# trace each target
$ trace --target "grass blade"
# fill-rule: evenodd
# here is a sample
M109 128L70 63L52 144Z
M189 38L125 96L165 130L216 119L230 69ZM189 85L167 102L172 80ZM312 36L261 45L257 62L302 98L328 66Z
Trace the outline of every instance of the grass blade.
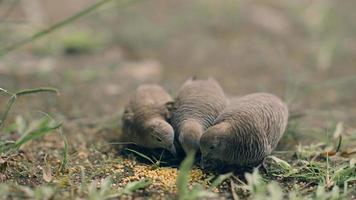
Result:
M31 94L47 92L45 93L54 93L59 94L59 92L57 89L53 88L36 88L34 89L28 89L19 91L12 95L8 101L4 112L0 119L0 130L2 128L7 117L9 112L11 109L17 98L18 97ZM1 88L0 92L1 91L10 94L8 91Z
M45 118L41 120L38 125L38 128L24 135L18 140L16 141L14 145L17 149L21 147L24 144L32 140L37 139L52 131L57 129L62 126L62 123L58 123L54 125L51 125L51 121L52 122L49 118Z
M69 24L86 15L94 11L105 4L113 0L100 0L79 12L49 27L34 34L28 38L25 39L7 47L6 47L0 51L0 57L3 56L12 51L23 46L32 42L55 31L56 30L61 28L68 24ZM129 1L125 3L130 3L135 1Z
M14 148L14 141L0 141L0 153L7 152L12 149Z
M140 189L142 189L148 187L150 184L151 186L151 181L147 179L144 179L142 180L129 183L123 188L122 193L123 194L131 194L136 191Z
M193 153L189 153L182 163L179 169L179 173L177 179L177 183L176 181L178 192L178 196L180 200L186 199L187 195L189 194L188 185L189 181L190 171L192 167L194 162L195 154Z
M217 187L223 182L227 179L231 177L234 174L231 172L229 173L223 174L218 176L212 183L210 186L210 189L216 188Z
M58 128L58 132L60 136L64 143L64 148L63 150L61 163L59 169L57 173L60 172L62 172L63 173L67 163L68 158L68 141L66 137L63 133L63 129L64 128L60 127ZM40 111L39 112L53 121L55 121L55 119L47 113Z
M0 119L0 130L1 130L8 115L8 114L12 107L15 102L16 98L16 97L14 94L8 101L6 106L5 109L5 110Z
M134 153L143 158L147 160L153 164L156 164L156 162L155 162L150 158L144 154L139 152L132 149L126 148L126 150L127 150Z
M8 91L2 88L0 88L0 92L8 93Z
M40 93L56 93L58 96L59 92L57 89L53 88L37 88L35 89L30 89L22 90L20 91L15 93L16 96L22 96L31 94Z
M63 133L63 131L62 127L59 127L59 133L61 137L64 142L64 148L63 150L61 164L59 170L60 172L64 172L65 169L67 164L68 158L68 141L66 137Z

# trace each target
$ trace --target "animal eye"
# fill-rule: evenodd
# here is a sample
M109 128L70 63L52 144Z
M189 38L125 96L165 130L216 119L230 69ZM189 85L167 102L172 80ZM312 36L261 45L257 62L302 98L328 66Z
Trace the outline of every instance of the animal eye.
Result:
M214 146L210 146L209 149L212 150L216 147Z
M162 142L162 139L158 137L154 138L159 142Z

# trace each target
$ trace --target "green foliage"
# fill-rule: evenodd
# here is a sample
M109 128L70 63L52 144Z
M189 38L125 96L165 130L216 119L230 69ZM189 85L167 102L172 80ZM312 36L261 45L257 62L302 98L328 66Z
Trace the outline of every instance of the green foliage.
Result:
M103 199L103 200L120 196L120 193L111 189L111 185L112 183L110 177L105 179L104 179L100 185L100 187L101 188L97 189L97 183L98 182L94 181L90 184L89 185L87 189L88 194L87 198L90 200L96 200Z
M211 184L210 187L210 189L215 188L222 184L225 180L229 179L233 174L231 171L230 173L228 173L220 175L216 178L215 179Z
M193 200L205 197L213 197L216 195L211 192L206 190L205 191L203 186L198 184L194 185L192 189L190 191L189 188L189 182L190 172L194 162L195 154L191 153L187 155L187 156L183 161L179 169L179 173L177 178L177 182L176 182L178 190L178 196L179 200Z
M250 199L257 200L264 200L262 199L271 200L280 200L284 199L284 197L283 192L281 188L276 182L266 183L264 179L262 178L257 169L254 169L253 173L246 173L245 176L247 183L240 181L241 185L236 185L235 183L231 183L236 187L233 187L239 190L232 191L236 194L236 192L240 191L246 191L250 194Z
M82 183L82 188L78 191L80 191L80 195L86 199L93 200L99 200L112 199L120 197L125 194L129 195L138 190L148 187L152 183L144 178L144 180L132 182L126 185L123 189L119 190L112 188L112 181L109 176L101 181L100 187L98 188L98 181L93 181L89 184ZM56 187L50 186L40 185L34 188L26 186L22 186L17 184L12 183L6 184L2 183L0 186L0 199L7 199L11 197L16 197L20 199L26 197L26 199L54 199L61 198L61 195L59 191Z
M179 169L179 173L177 179L177 183L178 193L179 199L184 200L188 198L189 194L188 184L189 182L189 177L190 171L193 165L194 161L195 154L192 153L188 155L187 156L182 163Z
M266 161L271 161L268 168L267 176L277 177L279 181L284 182L282 181L294 180L296 183L301 182L317 186L315 192L308 194L301 194L300 189L296 188L295 191L289 194L308 196L312 199L338 199L346 197L349 191L348 190L349 182L354 182L356 179L356 170L354 161L352 159L348 162L331 162L330 157L326 156L326 161L314 158L311 160L307 160L299 159L290 164L287 162L274 156L269 156ZM343 186L345 190L342 192L338 189ZM302 150L307 153L308 148ZM292 199L301 199L302 196L298 198L289 198ZM319 154L314 151L313 154Z
M61 161L60 170L58 171L63 172L65 170L68 160L68 141L66 137L63 133L63 131L62 127L59 127L59 133L61 137L64 142L64 147L62 155L62 159Z
M159 168L161 164L162 163L164 163L161 160L163 153L163 151L160 158L158 159L157 160L154 156L153 159L146 155L137 151L132 149L127 148L125 149L133 153L134 153L139 156L150 162L153 166L153 168Z
M316 200L337 200L341 199L339 188L336 186L333 187L331 191L328 191L324 186L320 185L317 188L316 192L312 195L312 198Z
M78 31L76 32L72 32L69 34L64 36L61 40L61 44L58 45L62 46L63 51L62 49L62 51L68 54L79 54L91 52L96 49L100 41L97 41L97 36L95 36L84 31Z
M46 117L40 118L42 119L32 121L28 127L23 128L23 132L20 133L22 136L18 139L15 141L1 141L0 146L0 153L8 153L12 151L20 149L21 146L28 142L39 138L49 133L51 133L55 130L61 127L63 125L60 123L58 123Z
M18 140L14 141L0 141L0 153L7 153L10 151L19 149L22 145L32 140L37 139L52 131L57 129L63 125L48 118L49 117L45 117L39 120L34 121L27 127L23 119L21 118L17 118L17 124L18 124L17 128L19 132L22 136ZM17 98L23 96L33 94L46 92L59 94L58 90L51 88L39 88L35 89L31 89L23 90L13 93L10 92L2 88L0 91L5 93L11 95L6 105L5 110L2 114L0 124L0 130L1 130L10 111Z
M16 49L32 42L49 34L69 24L86 15L96 10L100 7L109 2L113 0L101 0L78 12L71 16L67 18L66 18L59 22L49 27L34 34L30 37L16 43L5 48L0 50L0 56L6 55L8 53Z
M284 200L282 199L293 200L309 199L320 200L333 200L340 199L344 196L340 192L338 186L333 186L331 190L327 189L325 185L319 184L315 192L307 193L297 188L287 193L284 192L280 185L276 182L272 181L268 183L262 177L259 173L257 169L255 169L252 174L246 172L245 177L248 183L240 182L241 184L237 186L234 182L236 190L234 190L235 194L239 191L247 191L249 194L249 199L256 200Z
M123 194L127 194L129 195L136 191L140 189L143 189L147 187L152 183L151 181L147 179L144 179L142 180L129 183L122 189L121 193Z
M285 179L290 178L300 181L316 184L325 184L329 187L334 186L344 186L345 182L351 179L356 178L356 169L355 164L350 161L350 164L346 163L342 164L338 163L332 165L328 162L325 162L313 160L310 161L306 160L298 160L291 165L285 161L280 159L273 156L268 157L268 159L272 159L272 163L268 169L268 175Z
M151 181L144 179L139 181L135 181L127 184L124 188L118 191L119 190L112 189L111 184L112 186L112 182L111 177L106 177L102 182L99 189L97 189L97 182L95 181L91 182L91 184L87 185L87 184L83 184L88 186L86 187L82 187L81 191L85 193L87 193L87 199L93 200L106 199L110 199L119 197L125 194L130 195L134 192L140 189L143 189L151 185Z
M7 94L11 95L10 99L9 99L7 104L5 108L5 110L0 118L0 131L3 126L7 117L8 114L16 100L19 97L26 95L40 93L54 93L59 94L58 90L53 88L37 88L35 89L31 89L23 90L13 93L10 92L4 89L1 89L0 92L4 92Z
M53 131L62 126L62 124L61 123L57 123L45 117L41 119L32 123L34 125L31 127L29 127L29 129L25 131L21 138L18 139L14 144L14 148L18 149L24 144L32 140L38 139L49 132Z

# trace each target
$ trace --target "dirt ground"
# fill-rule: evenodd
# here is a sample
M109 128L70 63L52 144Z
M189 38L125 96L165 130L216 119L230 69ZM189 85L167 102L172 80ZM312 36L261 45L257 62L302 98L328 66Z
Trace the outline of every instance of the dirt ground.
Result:
M60 95L41 94L18 98L4 127L10 127L21 115L28 123L44 115L40 111L48 113L63 124L63 132L69 143L67 168L63 174L57 173L63 150L63 139L57 134L51 134L27 144L11 157L6 157L7 168L0 172L0 182L29 186L48 185L53 186L63 195L72 199L83 198L74 186L82 181L81 174L84 170L89 180L101 180L109 176L113 177L113 188L119 188L130 182L148 178L155 180L154 184L124 198L176 198L175 179L166 179L177 175L177 167L161 167L157 169L133 156L124 157L118 153L118 145L113 144L121 133L120 119L124 106L138 85L146 83L157 83L162 85L174 96L180 85L191 76L216 78L229 96L239 96L260 91L273 93L286 101L292 114L301 114L280 142L276 156L280 157L279 152L296 152L299 144L305 146L318 143L329 144L336 143L332 138L336 124L343 122L343 134L342 149L353 149L356 142L356 86L356 15L354 11L356 4L352 1L261 1L179 1L137 1L125 5L120 0L111 2L92 13L39 40L14 51L0 58L0 87L13 92L22 89L42 87L53 87L59 89ZM0 47L4 47L29 36L42 28L47 27L95 2L91 0L76 2L65 0L59 2L38 0L31 4L20 1L9 15L0 22ZM194 167L192 181L203 182L210 175ZM0 139L8 140L20 137L19 133L5 128ZM1 1L0 14L5 12L11 5L11 1ZM222 186L220 198L234 198L228 190ZM9 96L0 94L0 111L4 108ZM281 155L287 159L293 159L288 155ZM22 196L11 196L16 200ZM43 176L49 171L50 177Z

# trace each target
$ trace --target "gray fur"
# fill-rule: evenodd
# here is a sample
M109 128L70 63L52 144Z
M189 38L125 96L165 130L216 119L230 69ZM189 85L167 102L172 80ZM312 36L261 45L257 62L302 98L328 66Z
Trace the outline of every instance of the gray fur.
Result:
M199 141L201 136L206 129L212 125L214 121L227 105L227 101L223 90L215 79L210 78L206 80L195 80L191 79L185 82L179 91L175 100L171 123L177 133L176 135L185 152L199 150Z
M152 84L147 84L139 87L127 106L126 107L122 118L123 124L123 133L121 141L126 142L131 142L147 148L164 148L169 150L175 155L175 151L173 143L174 139L174 131L170 124L166 121L170 116L170 112L167 108L168 104L172 103L173 99L171 97L161 86Z
M271 94L263 93L255 93L232 100L224 111L215 121L213 126L206 130L200 141L201 150L205 161L214 160L221 161L226 164L240 166L249 166L259 164L268 155L273 151L284 132L286 128L288 120L288 108L279 98Z

